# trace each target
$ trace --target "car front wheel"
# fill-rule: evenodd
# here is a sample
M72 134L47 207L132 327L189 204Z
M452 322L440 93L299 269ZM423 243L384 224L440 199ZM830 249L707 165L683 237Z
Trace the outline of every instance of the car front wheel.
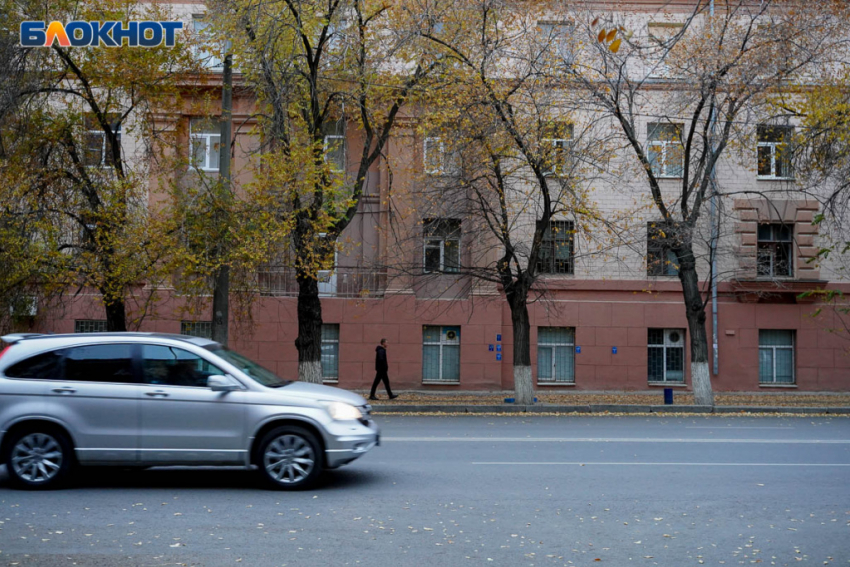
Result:
M268 485L274 489L291 490L303 489L312 485L321 474L322 466L322 457L319 444L314 435L308 431L299 427L285 426L270 431L261 442L257 464Z
M47 427L42 428L33 428L13 433L4 459L11 482L16 488L31 489L44 489L55 488L67 479L72 463L72 450L71 443L63 432Z

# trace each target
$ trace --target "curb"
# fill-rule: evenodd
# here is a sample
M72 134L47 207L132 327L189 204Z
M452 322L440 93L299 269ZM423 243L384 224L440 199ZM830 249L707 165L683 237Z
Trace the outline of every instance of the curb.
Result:
M591 405L549 405L545 404L527 405L515 405L511 404L499 405L431 405L403 405L387 404L371 406L373 415L405 413L498 413L505 414L528 413L588 414L615 413L644 414L682 413L705 414L730 414L771 413L850 415L850 407L791 407L769 406L720 406L652 405L603 404Z

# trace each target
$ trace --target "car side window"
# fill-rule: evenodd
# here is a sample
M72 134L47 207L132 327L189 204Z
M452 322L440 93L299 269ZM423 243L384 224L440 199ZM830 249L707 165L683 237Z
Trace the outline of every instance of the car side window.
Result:
M14 378L39 379L62 379L62 351L52 351L33 356L17 363L8 368L4 373L7 377Z
M221 375L225 373L200 357L188 351L176 347L155 345L142 345L142 362L143 382L147 384L158 385L201 387L207 387L207 378L212 375Z
M133 367L132 345L128 344L103 344L68 348L65 352L65 381L72 381L103 382L114 383L137 383Z

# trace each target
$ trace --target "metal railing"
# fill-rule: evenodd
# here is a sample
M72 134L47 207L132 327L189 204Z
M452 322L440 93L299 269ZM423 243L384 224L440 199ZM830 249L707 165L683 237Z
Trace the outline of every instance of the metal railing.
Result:
M384 297L387 285L387 272L369 270L361 268L337 268L333 270L323 270L319 272L318 282L320 296L329 297L364 298ZM298 292L295 269L287 267L269 266L257 272L257 283L261 295L268 296L297 296Z

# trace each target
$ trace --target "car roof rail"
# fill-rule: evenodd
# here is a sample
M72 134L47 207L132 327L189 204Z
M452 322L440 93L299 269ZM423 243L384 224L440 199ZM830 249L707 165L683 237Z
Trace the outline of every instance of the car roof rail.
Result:
M39 333L14 333L0 337L0 341L10 345L26 339L44 336L43 334Z

